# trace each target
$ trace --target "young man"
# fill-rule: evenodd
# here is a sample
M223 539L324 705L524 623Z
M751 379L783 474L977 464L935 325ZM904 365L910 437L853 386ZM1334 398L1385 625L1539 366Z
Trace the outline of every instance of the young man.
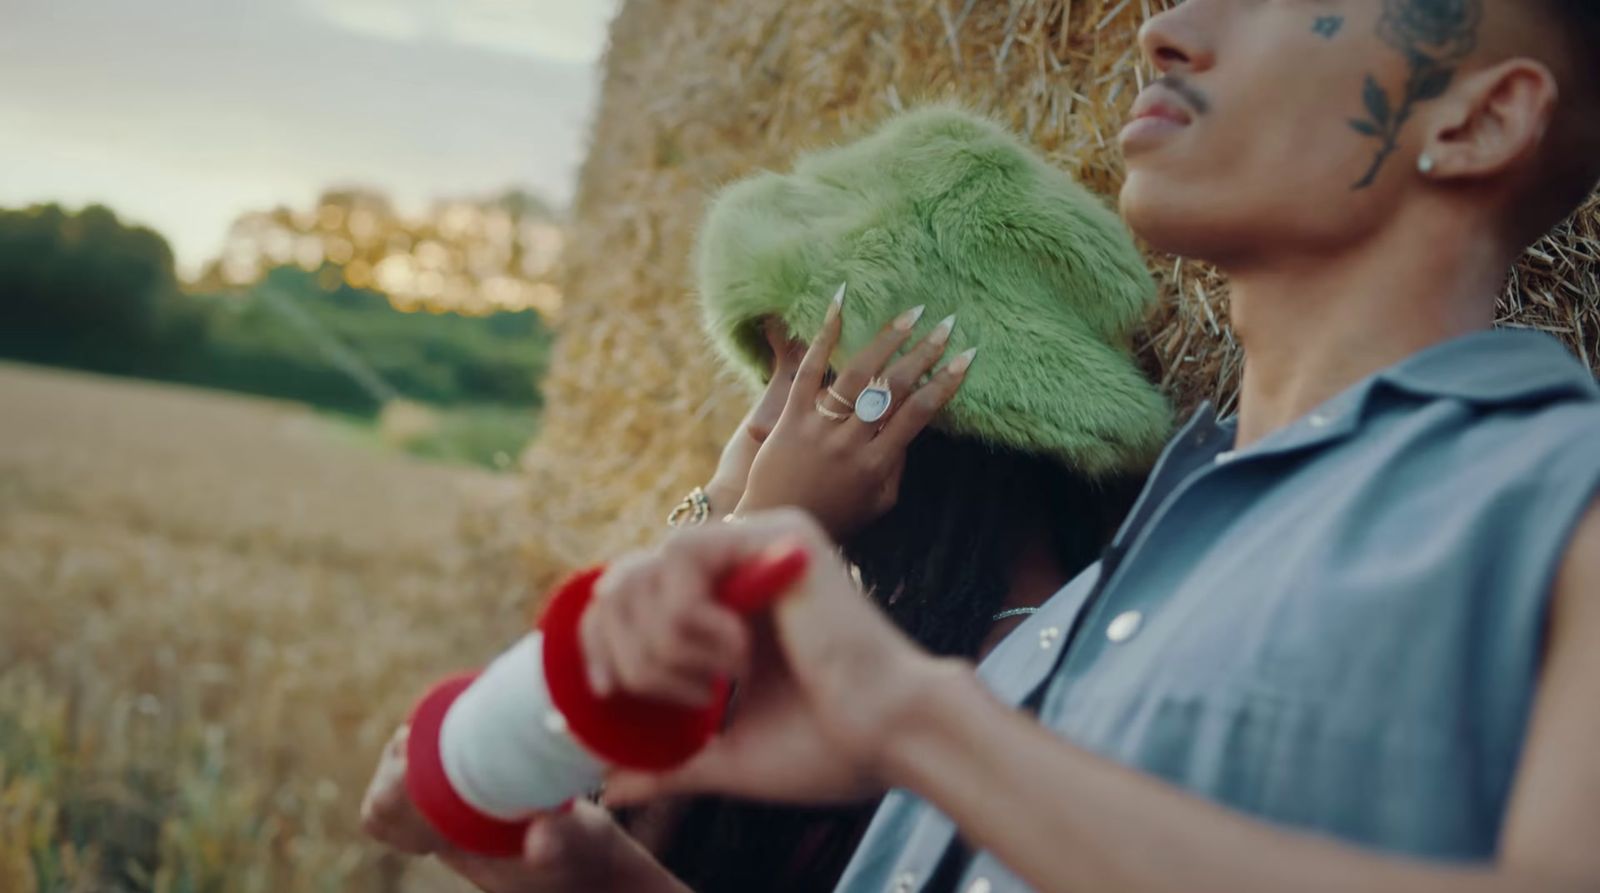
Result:
M1141 95L1122 138L1130 173L1121 199L1126 218L1157 248L1218 263L1231 277L1234 320L1248 355L1239 417L1221 423L1203 409L1173 442L1103 563L1066 588L974 672L918 652L862 599L816 526L784 513L698 530L614 565L583 628L597 685L671 698L719 673L743 672L742 702L728 733L677 774L614 778L608 795L623 802L689 789L797 801L847 798L894 787L840 889L968 891L1537 891L1600 890L1600 502L1600 395L1589 372L1543 335L1489 331L1503 274L1521 250L1587 196L1600 167L1600 7L1588 0L1188 0L1148 23L1142 46L1165 75ZM785 543L811 551L811 573L753 637L696 635L733 620L709 598L710 582L741 558ZM802 374L821 382L826 358L809 356Z

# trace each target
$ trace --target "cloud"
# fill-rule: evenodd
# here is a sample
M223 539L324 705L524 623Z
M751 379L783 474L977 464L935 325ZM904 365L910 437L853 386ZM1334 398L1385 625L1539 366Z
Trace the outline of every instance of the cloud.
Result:
M0 89L0 207L58 200L77 205L98 200L169 235L186 273L213 256L231 218L244 209L306 203L327 185L355 183L386 191L404 207L442 196L487 195L512 187L528 189L560 205L569 199L582 156L599 73L593 64L556 61L508 24L494 25L493 13L507 4L459 0L469 14L451 19L453 32L418 14L452 10L421 0L260 2L256 0L166 0L144 5L119 0L0 0L0 84L26 84L28 89ZM541 18L541 35L575 58L580 44L598 52L606 19L590 6L588 16ZM482 48L488 36L460 36L462 21L502 28L513 52ZM562 38L593 27L600 36ZM311 2L328 14L309 15ZM593 0L559 0L580 6ZM519 0L530 7L547 0Z
M377 39L407 43L440 42L584 65L596 61L604 47L607 26L616 9L616 0L300 0L304 9L319 19L349 31Z

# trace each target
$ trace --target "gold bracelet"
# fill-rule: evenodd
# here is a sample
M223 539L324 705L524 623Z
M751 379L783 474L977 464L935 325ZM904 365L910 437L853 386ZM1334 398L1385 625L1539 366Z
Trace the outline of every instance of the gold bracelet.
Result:
M711 509L709 498L702 487L696 487L668 514L667 525L674 528L686 526L700 526L710 517Z

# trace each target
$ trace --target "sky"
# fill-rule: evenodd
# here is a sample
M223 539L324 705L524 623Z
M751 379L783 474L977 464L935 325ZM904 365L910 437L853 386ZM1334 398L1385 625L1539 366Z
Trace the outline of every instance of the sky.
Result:
M561 205L571 198L599 84L597 64L617 0L0 0L0 207L55 201L74 207L97 201L168 236L184 273L192 274L219 250L229 224L241 213L276 206L306 207L328 186L365 186L389 193L403 209L420 207L433 198L487 195L520 186Z

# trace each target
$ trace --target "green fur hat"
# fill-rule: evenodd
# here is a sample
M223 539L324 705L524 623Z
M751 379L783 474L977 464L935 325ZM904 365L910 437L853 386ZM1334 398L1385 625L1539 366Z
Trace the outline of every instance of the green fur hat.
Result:
M976 344L979 355L957 396L934 424L944 430L1029 452L1054 455L1090 477L1140 468L1153 459L1170 432L1170 408L1131 360L1130 337L1155 296L1154 284L1125 226L1101 201L994 123L952 107L931 107L899 115L859 142L803 156L790 174L762 173L727 187L714 199L700 235L697 271L706 327L725 358L757 381L765 379L771 358L760 324L767 316L783 319L793 336L808 341L818 333L829 301L840 283L848 284L839 361L865 347L889 319L911 306L927 304L919 336L951 312L958 316L947 357Z

